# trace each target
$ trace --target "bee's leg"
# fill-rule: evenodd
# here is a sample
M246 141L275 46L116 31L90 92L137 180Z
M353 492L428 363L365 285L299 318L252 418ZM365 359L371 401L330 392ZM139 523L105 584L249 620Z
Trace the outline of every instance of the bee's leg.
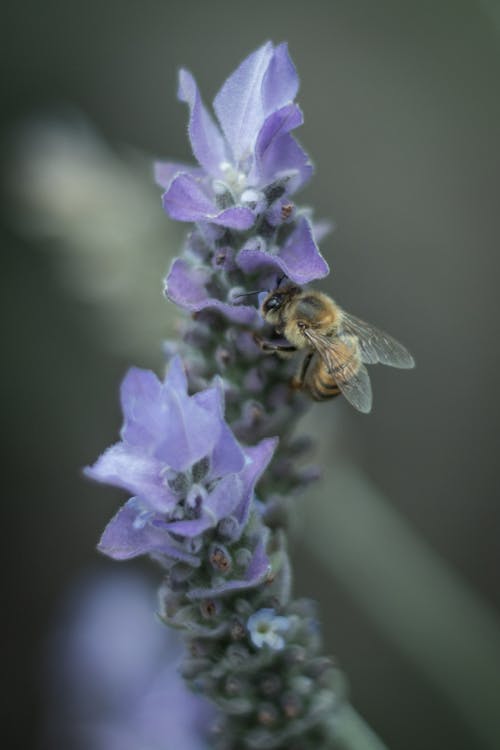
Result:
M254 339L256 343L264 353L270 353L268 354L276 353L291 354L297 351L297 348L291 344L281 345L274 344L273 342L262 339L256 334L254 334Z
M315 352L309 352L304 358L301 364L299 371L296 376L293 377L290 384L292 388L297 390L302 389L304 384L306 375L313 356Z

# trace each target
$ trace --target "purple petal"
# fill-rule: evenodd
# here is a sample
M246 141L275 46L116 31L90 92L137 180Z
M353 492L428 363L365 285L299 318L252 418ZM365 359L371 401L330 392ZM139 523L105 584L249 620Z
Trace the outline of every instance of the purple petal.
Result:
M273 48L271 43L267 42L243 61L237 69L225 82L214 100L214 108L226 138L232 150L234 160L236 164L251 153L256 138L266 114L262 94L262 86L265 75L273 56ZM274 86L275 76L271 75L269 90Z
M203 221L238 230L246 230L253 225L255 218L254 214L249 208L235 206L219 211L215 203L207 194L201 185L200 180L187 173L180 173L172 180L167 191L163 196L163 205L165 210L171 218L181 221L194 222Z
M110 447L99 458L93 466L84 468L84 474L97 481L119 487L143 498L155 509L165 511L171 509L177 501L175 497L162 481L161 472L164 464L155 458L135 452L122 443Z
M329 268L314 240L311 224L305 217L298 221L295 231L290 236L280 252L280 258L290 271L289 278L300 284L304 284L316 279L326 276L329 272Z
M231 321L242 324L252 324L256 319L258 314L255 308L243 305L233 305L221 302L215 299L207 299L206 303L198 309L212 309L217 311Z
M125 419L122 435L124 442L109 449L87 473L94 478L125 488L157 504L170 496L162 480L161 471L166 465L178 471L182 471L210 452L218 442L223 422L220 409L208 410L198 405L196 400L187 396L187 380L180 357L175 357L172 361L163 386L152 372L132 368L122 383L122 403Z
M288 104L288 105L273 113L267 118L259 133L255 151L260 159L265 153L278 138L303 124L303 116L299 107L295 104Z
M213 410L217 408L221 416L221 431L218 440L213 449L210 462L210 474L211 478L218 478L233 473L239 473L245 464L245 456L238 442L229 427L223 419L224 413L224 395L222 385L217 382L217 386L198 393L193 396L196 401L205 408Z
M245 450L247 461L246 465L240 476L243 483L243 488L242 499L237 509L234 514L241 526L245 526L248 517L255 486L257 482L269 464L278 443L278 438L269 438L263 440L257 445L253 447L246 447Z
M295 283L304 284L327 275L330 270L313 239L311 225L307 219L302 218L277 256L257 248L243 248L238 255L236 261L238 266L247 273L254 273L266 269L275 269L282 272Z
M185 368L179 355L175 355L170 361L167 373L165 377L164 385L166 385L181 393L187 394L188 388L188 383Z
M239 444L228 426L224 421L219 438L213 449L211 460L211 468L210 473L212 477L220 477L232 473L238 473L243 468L244 462L244 455Z
M291 134L286 133L273 140L262 156L258 166L260 177L260 182L264 184L268 183L279 177L288 177L287 194L292 195L309 180L313 172L313 167L308 156Z
M138 506L136 498L131 498L118 512L107 525L97 548L105 554L115 559L120 560L128 559L146 553L157 552L192 565L199 565L199 561L196 557L185 552L171 543L166 532L147 523L143 524L137 523L141 510Z
M248 589L257 586L263 581L270 570L270 564L266 552L267 534L263 533L255 549L251 560L242 579L232 579L228 581L224 581L217 585L211 588L193 588L188 593L188 597L194 600L223 595L230 594L235 591Z
M166 523L161 526L168 531L189 538L197 537L198 536L207 530L216 526L218 521L211 514L207 513L196 519L176 521Z
M181 70L179 74L179 82L178 97L189 105L190 113L188 131L193 152L199 163L210 175L217 176L220 171L220 165L228 160L224 141L219 129L204 106L195 81L192 75L187 70Z
M211 273L209 269L203 266L194 267L189 265L187 261L181 258L176 258L172 264L166 280L165 287L166 294L172 301L189 310L194 311L198 311L204 308L209 297L205 286L209 281L211 277Z
M161 397L161 383L153 372L137 368L130 368L121 384L120 396L122 409L124 416L124 424L121 431L121 437L127 444L140 446L144 450L155 444L158 435L162 429L162 423L158 408L158 404Z
M154 163L154 176L156 184L167 190L174 177L181 173L187 173L194 177L201 177L204 172L200 169L183 163L173 162L158 162L160 161Z
M210 413L198 405L194 399L167 387L162 402L162 419L164 426L164 435L156 450L156 455L170 467L177 471L183 471L205 456L210 454L220 434L222 420L218 414Z
M241 500L243 489L242 479L235 474L231 474L218 481L215 487L206 500L204 506L218 521L231 515Z
M312 229L314 238L316 243L320 243L326 236L335 230L335 223L331 221L327 220L318 220L312 222Z
M171 300L182 307L193 312L198 312L205 309L215 309L229 319L237 323L250 324L256 320L257 312L254 307L243 305L234 305L209 297L206 286L211 277L211 271L203 267L192 267L183 259L177 258L172 265L166 281L166 293Z
M223 419L225 409L224 398L224 393L220 377L217 377L215 385L197 393L192 397L198 405L207 410L218 414Z
M286 104L293 101L298 92L299 84L298 76L294 65L289 55L287 43L281 43L275 49L272 57L263 79L262 90L262 96L264 109L266 113L272 112L282 107Z
M293 103L288 105L273 113L265 121L259 133L255 148L255 160L249 177L250 181L257 185L266 185L280 173L297 169L297 159L287 161L283 159L281 139L293 129L303 124L303 116L299 107ZM303 158L307 159L305 153Z

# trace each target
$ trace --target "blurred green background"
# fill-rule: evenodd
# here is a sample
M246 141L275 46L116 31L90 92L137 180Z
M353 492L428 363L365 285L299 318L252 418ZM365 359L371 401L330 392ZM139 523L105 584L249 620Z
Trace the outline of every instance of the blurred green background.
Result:
M333 272L322 286L355 314L385 328L408 346L418 362L414 373L372 369L376 407L368 419L341 403L313 408L303 427L318 436L326 479L299 502L301 520L292 543L298 594L319 598L327 650L335 654L348 676L353 704L392 750L500 748L500 697L498 435L496 316L498 293L500 11L496 2L360 0L262 2L56 1L4 3L0 32L3 79L1 93L3 374L3 603L4 748L43 747L44 700L41 655L61 597L81 569L99 564L94 544L121 495L83 481L79 470L113 440L120 424L117 386L128 365L162 367L161 338L172 334L174 309L161 296L162 277L183 236L162 214L158 192L149 184L148 155L190 160L185 111L175 98L177 69L181 64L193 70L207 102L242 58L268 38L287 41L303 82L299 98L307 121L298 136L316 164L316 176L299 200L314 206L318 217L334 218L338 229L321 244ZM34 122L59 122L56 129L35 127Z

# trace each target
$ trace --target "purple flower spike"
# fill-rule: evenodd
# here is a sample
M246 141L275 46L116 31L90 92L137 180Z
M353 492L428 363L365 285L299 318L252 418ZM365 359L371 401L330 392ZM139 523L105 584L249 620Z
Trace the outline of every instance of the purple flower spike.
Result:
M313 280L326 276L329 272L329 267L320 252L314 240L312 228L308 220L302 216L295 229L277 254L272 254L253 243L240 251L236 261L238 266L244 271L251 274L266 270L273 269L284 274L297 284L305 284Z
M319 654L320 643L308 604L291 600L291 573L286 538L292 495L315 477L310 468L299 468L296 461L306 449L293 435L294 425L308 403L291 380L301 358L269 356L261 342L274 334L259 313L262 298L285 278L301 286L327 275L329 268L317 245L328 226L314 221L312 210L296 203L294 195L310 178L314 167L293 135L303 122L303 114L295 99L300 81L285 44L266 43L247 57L224 83L213 102L214 115L204 104L192 74L180 71L178 97L188 106L188 135L197 165L158 162L154 178L163 189L163 208L175 220L194 223L179 257L173 260L164 287L169 300L192 315L182 321L182 341L169 341L164 350L171 363L163 383L151 372L132 369L123 382L121 396L124 419L120 442L108 449L87 472L90 477L126 489L132 496L106 527L98 549L117 560L147 554L163 567L164 577L159 598L159 617L167 624L184 631L188 647L180 670L193 689L210 697L221 711L211 739L213 746L261 748L330 747L337 722L331 707L341 705L332 668ZM273 341L279 344L283 326L278 322Z

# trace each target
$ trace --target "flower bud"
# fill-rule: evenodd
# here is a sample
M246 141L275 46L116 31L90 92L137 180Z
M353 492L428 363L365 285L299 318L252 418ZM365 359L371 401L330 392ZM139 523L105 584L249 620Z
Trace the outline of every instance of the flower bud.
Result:
M170 568L169 575L169 584L174 592L184 589L188 580L193 573L194 572L192 567L184 563L176 563Z
M209 551L209 560L213 568L223 574L228 574L232 567L232 560L228 551L224 545L218 544L212 544Z
M225 682L224 689L228 696L233 697L241 695L244 691L246 687L245 682L235 675L229 675Z
M221 370L225 370L231 362L233 358L231 352L227 347L223 346L218 346L215 352L215 359L218 365Z
M196 658L186 658L179 669L184 678L189 679L198 676L209 669L211 665L210 659Z
M309 694L312 690L314 686L314 682L309 678L304 675L296 675L291 682L291 686L296 694L305 696Z
M254 394L259 394L262 392L263 384L263 378L258 368L254 367L249 370L246 374L243 381L243 387L250 392Z
M278 713L274 705L270 703L262 703L258 708L257 715L259 723L265 726L270 727L274 725L278 720Z
M291 644L286 650L285 656L289 664L301 664L305 662L306 658L306 650L301 646L295 644Z
M238 618L234 618L231 624L230 631L231 638L236 641L243 640L246 635L246 630L245 626L242 621Z
M241 644L232 644L227 648L226 655L227 659L232 666L237 667L246 662L249 657L249 653L248 649Z
M288 719L293 719L300 715L303 708L303 704L301 699L295 692L289 691L283 695L280 702L282 707L283 711Z
M264 696L271 697L279 694L282 689L282 682L280 678L277 674L273 673L265 674L260 682L260 691Z
M219 613L220 609L220 604L217 600L211 599L205 599L200 602L200 611L203 618L209 620L214 618Z
M288 515L289 515L287 503L286 499L278 495L273 495L265 506L263 517L264 523L270 528L274 530L287 527L289 523Z
M185 540L186 547L190 553L195 555L199 553L203 547L204 543L204 540L202 535L190 538Z
M245 548L241 548L236 551L235 557L235 561L237 566L245 570L248 566L252 558L252 553L250 549Z
M233 541L237 539L240 532L240 526L238 522L234 516L227 516L220 521L217 527L217 532L220 537L228 541Z

